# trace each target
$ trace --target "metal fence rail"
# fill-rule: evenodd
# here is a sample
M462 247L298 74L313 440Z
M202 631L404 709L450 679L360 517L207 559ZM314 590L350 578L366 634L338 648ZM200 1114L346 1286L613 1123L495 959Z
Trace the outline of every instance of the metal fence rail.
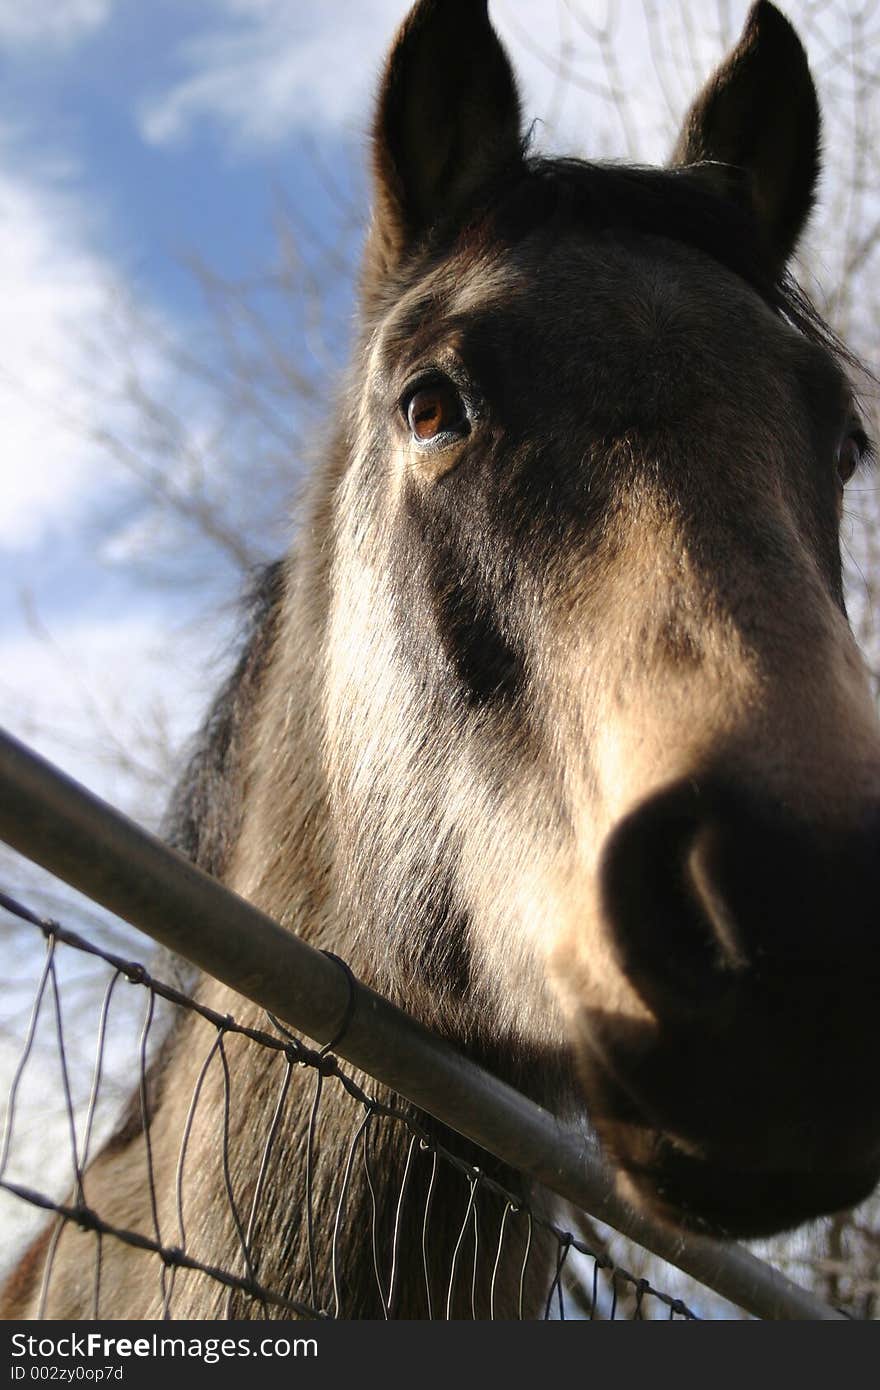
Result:
M341 963L304 943L8 736L0 734L0 838L82 892L257 1003L286 1024L325 1045L333 1041L335 1052L517 1171L609 1225L756 1316L766 1318L838 1319L844 1316L738 1246L676 1232L636 1212L621 1199L595 1151L582 1136L429 1033L388 1002L355 980Z

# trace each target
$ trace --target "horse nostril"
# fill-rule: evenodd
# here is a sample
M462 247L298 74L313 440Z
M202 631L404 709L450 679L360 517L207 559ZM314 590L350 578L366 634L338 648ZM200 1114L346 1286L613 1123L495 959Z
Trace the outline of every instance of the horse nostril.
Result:
M733 906L723 890L717 871L718 860L723 850L723 831L720 823L714 820L698 829L686 854L685 873L695 899L702 909L713 931L716 945L721 950L725 969L744 970L748 964L748 957L736 919Z
M600 869L600 887L604 920L620 967L647 1004L664 1020L717 1008L749 965L736 919L715 871L726 828L712 797L689 783L681 783L640 806L614 831L604 852Z
M847 821L805 821L781 803L720 777L676 785L644 802L613 831L600 864L600 895L605 926L621 969L658 1017L668 1022L713 1008L748 976L749 988L765 995L787 981L811 982L818 1000L828 993L832 979L858 964L859 989L875 991L880 983L880 937L875 929L876 905L880 898L880 812L875 804L852 807Z

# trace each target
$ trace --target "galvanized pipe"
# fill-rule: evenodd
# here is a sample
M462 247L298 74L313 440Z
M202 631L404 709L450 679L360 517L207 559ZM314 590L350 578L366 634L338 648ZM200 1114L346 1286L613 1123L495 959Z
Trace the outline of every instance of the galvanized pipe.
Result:
M286 930L10 736L0 731L0 837L11 847L322 1045L336 1037L349 1009L352 986L339 965ZM577 1132L450 1047L363 984L354 981L354 1006L335 1052L457 1132L760 1318L826 1320L844 1317L739 1246L676 1231L635 1211L619 1194L596 1149Z

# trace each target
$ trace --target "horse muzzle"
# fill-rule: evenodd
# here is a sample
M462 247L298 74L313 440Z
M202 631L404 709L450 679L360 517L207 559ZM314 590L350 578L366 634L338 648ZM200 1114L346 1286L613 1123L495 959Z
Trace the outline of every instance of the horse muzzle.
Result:
M880 853L880 806L858 806L845 825L806 825L783 806L755 797L719 779L677 785L649 799L614 830L603 852L599 880L602 929L616 966L641 1005L629 1015L597 1006L597 996L568 1010L575 1050L592 1120L634 1197L681 1224L733 1235L767 1234L863 1200L880 1178L880 1096L876 1087L875 1020L880 994Z

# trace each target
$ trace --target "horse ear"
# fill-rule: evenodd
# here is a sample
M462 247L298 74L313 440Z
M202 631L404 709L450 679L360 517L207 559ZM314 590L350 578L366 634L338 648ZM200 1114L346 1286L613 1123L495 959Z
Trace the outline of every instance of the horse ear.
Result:
M488 17L487 0L420 0L405 19L387 60L373 131L374 207L367 252L366 280L380 280L435 226L456 224L483 183L521 158L520 112L515 80L508 60Z
M689 111L670 162L674 167L705 162L731 166L727 191L750 198L775 272L780 274L791 255L811 209L820 165L820 116L818 100L803 47L791 25L773 4L760 0L751 8L739 44L711 77Z

